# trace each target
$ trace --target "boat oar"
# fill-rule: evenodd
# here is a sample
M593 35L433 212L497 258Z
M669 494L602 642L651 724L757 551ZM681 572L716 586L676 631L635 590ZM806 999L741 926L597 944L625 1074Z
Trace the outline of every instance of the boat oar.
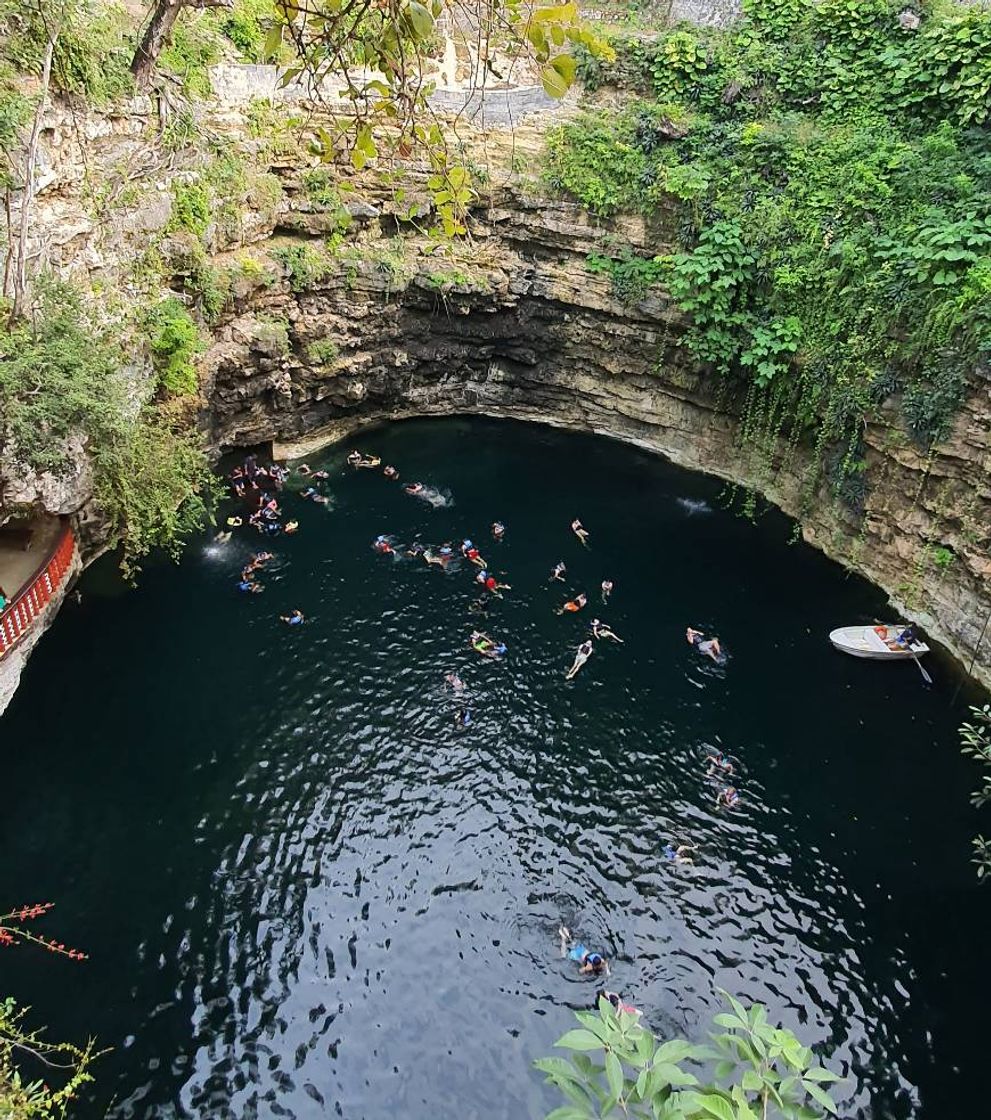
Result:
M911 653L912 660L914 661L920 672L925 682L928 686L932 686L933 680L931 676L922 665L917 656L913 653Z

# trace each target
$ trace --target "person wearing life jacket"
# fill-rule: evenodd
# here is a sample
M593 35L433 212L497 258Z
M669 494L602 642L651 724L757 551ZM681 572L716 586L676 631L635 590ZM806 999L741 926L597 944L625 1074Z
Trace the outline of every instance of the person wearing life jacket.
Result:
M608 963L603 955L589 949L580 942L572 944L573 939L569 930L562 926L559 930L562 954L579 964L579 973L597 975L608 974Z
M555 613L562 614L567 612L572 613L580 611L587 604L587 595L583 592L578 595L574 600L565 602Z

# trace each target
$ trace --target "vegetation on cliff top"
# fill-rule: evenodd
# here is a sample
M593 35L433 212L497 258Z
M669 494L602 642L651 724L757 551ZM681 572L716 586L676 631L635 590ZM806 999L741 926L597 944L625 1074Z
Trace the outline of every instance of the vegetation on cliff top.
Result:
M0 332L0 395L5 407L0 433L0 457L14 468L63 475L73 466L80 450L75 440L83 440L94 471L95 502L108 521L110 543L121 545L123 573L133 577L142 558L157 547L176 554L189 534L204 523L213 490L212 475L195 428L190 428L179 404L160 399L156 405L133 399L134 386L123 370L123 356L119 348L84 311L75 292L67 285L50 282L38 286L38 303L31 318Z
M665 215L683 248L639 267L626 258L592 260L591 268L610 270L617 282L660 280L693 322L685 344L700 363L743 384L747 394L745 439L771 457L781 435L812 440L837 492L857 508L864 498L863 427L884 401L897 395L908 428L922 450L947 437L971 370L986 363L991 341L991 135L991 11L934 2L909 6L884 0L746 0L744 19L727 32L680 26L651 39L618 40L615 66L585 56L578 67L588 86L609 82L634 91L635 99L620 110L598 110L557 129L549 139L549 180L603 216L622 210Z

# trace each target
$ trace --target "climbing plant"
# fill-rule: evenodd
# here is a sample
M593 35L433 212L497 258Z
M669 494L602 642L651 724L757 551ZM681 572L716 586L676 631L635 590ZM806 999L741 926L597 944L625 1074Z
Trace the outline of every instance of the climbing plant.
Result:
M988 85L991 9L928 3L913 8L882 0L747 0L742 20L725 32L679 26L645 42L617 42L613 75L643 95L618 110L602 108L556 128L549 137L547 181L603 216L632 210L649 215L678 247L666 257L665 286L690 323L683 345L741 396L747 447L770 464L781 441L807 440L813 450L808 496L824 470L834 490L860 508L865 488L862 430L884 403L899 405L907 428L924 453L949 434L972 370L986 365L991 349L991 135L975 126L991 108Z

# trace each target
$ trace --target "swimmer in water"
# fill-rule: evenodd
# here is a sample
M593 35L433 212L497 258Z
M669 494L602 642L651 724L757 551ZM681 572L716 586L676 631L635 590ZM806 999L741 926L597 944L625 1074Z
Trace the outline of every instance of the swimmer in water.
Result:
M727 775L732 775L734 771L733 765L729 760L725 758L722 751L718 751L714 754L707 755L707 768L706 775L709 777L721 772Z
M580 611L587 604L587 597L584 593L580 593L574 600L565 602L555 613L562 614L567 612L572 613Z
M242 578L237 587L240 592L245 593L261 593L263 590L263 586L250 579L245 578L242 572Z
M379 535L374 541L372 546L373 550L380 554L395 555L395 551L387 536L383 535Z
M305 620L303 613L297 609L293 609L289 615L285 616L280 616L280 620L292 626L301 625Z
M347 457L346 461L351 466L356 468L360 462L362 458L361 452L357 450L353 450Z
M738 792L735 788L730 786L722 790L717 796L716 803L716 808L734 808L739 802L739 796Z
M588 544L589 534L585 529L579 519L575 518L571 524L571 528L583 545L587 547Z
M473 631L470 638L471 648L480 655L492 658L498 658L502 656L507 652L507 648L504 643L496 643L489 636L477 631Z
M419 494L424 488L422 483L418 482L414 482L406 485L403 488L404 492L414 496Z
M232 538L232 532L228 530L229 531L220 531L215 535L214 540L217 543L226 543Z
M312 472L308 464L304 462L297 467L296 470L299 475L305 477L310 476Z
M697 846L686 844L675 846L670 843L664 846L663 853L666 859L677 864L682 864L693 865L693 859L687 853L693 852L697 850Z
M383 468L383 473L385 477L391 480L398 480L400 476L398 471L394 466L388 465Z
M593 648L592 642L588 640L578 647L575 659L573 664L566 674L565 679L570 680L574 678L578 672L584 665L592 654Z
M564 575L566 571L566 567L563 561L556 563L548 582L555 581L564 582Z
M495 521L491 527L491 531L493 538L497 541L501 541L504 537L506 531L504 524L499 521Z
M623 1002L621 998L617 993L603 990L597 992L596 1006L598 1006L598 1001L603 999L607 1001L617 1013L621 1012L640 1018L644 1012L630 1004Z
M604 639L611 640L618 643L623 644L623 640L614 633L609 626L594 618L589 626L595 639Z
M601 584L602 603L608 603L614 585L612 580L604 579Z
M299 529L299 521L291 520L286 523L284 527L284 532L287 534L293 534Z
M711 658L715 663L720 664L725 658L717 636L709 640L705 640L702 632L689 627L686 631L686 639L698 652Z
M472 717L469 709L462 709L457 712L455 719L456 724L462 728L468 728L472 723Z
M462 555L475 565L483 569L487 566L485 562L471 540L466 538L462 542L461 549Z
M451 687L455 693L463 692L465 688L465 684L461 679L457 672L452 672L445 675L445 683L451 686Z
M243 523L243 519L238 516L227 517L226 523L228 527L233 528L240 527Z
M443 549L436 553L431 549L426 549L422 554L424 559L428 565L437 565L446 570L451 558L450 555L443 554Z
M608 964L603 955L592 951L580 943L572 944L573 939L569 930L562 926L559 930L562 956L566 956L579 963L579 973L599 975L609 973Z

